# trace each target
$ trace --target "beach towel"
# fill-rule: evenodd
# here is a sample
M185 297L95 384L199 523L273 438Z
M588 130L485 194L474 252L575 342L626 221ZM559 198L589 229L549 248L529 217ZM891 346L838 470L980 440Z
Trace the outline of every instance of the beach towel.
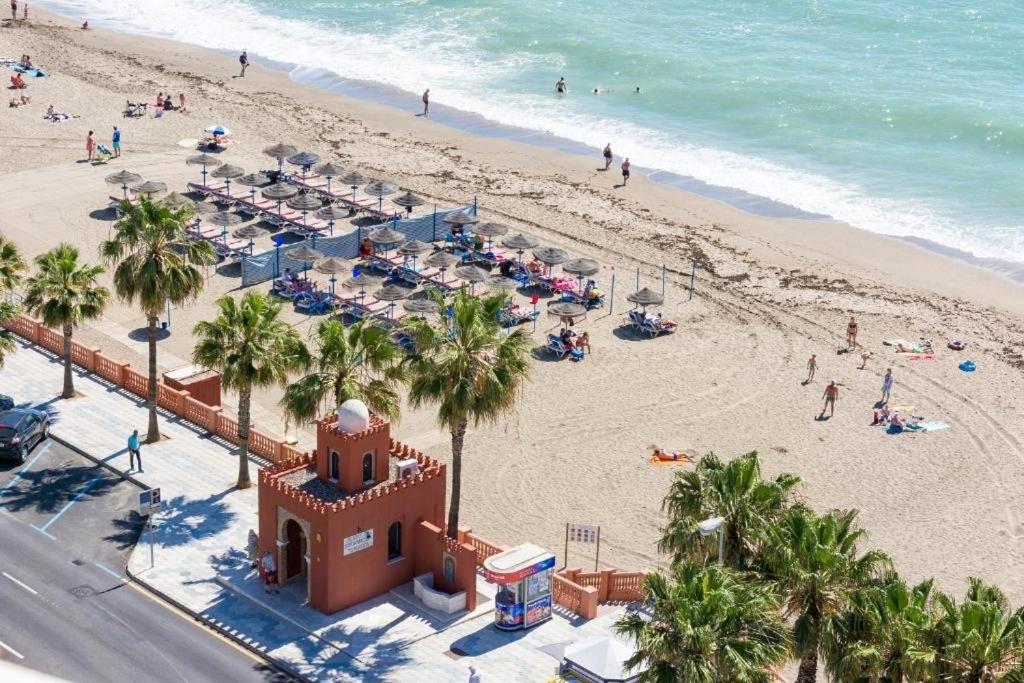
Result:
M659 466L672 466L692 464L687 460L683 459L675 461L663 461L652 455L649 457L649 461L652 465Z
M927 432L937 431L949 428L949 426L947 423L939 421L934 421L930 422L924 422L919 425L921 430Z
M911 361L934 360L935 358L934 354L930 353L925 354L913 354L908 356L907 359Z

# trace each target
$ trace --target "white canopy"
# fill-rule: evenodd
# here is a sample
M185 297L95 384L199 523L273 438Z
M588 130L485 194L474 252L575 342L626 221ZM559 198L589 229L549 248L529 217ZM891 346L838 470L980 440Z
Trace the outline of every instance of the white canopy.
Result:
M632 645L612 637L604 636L595 636L582 639L565 647L563 655L566 667L596 682L607 683L631 683L639 680L640 670L627 671L625 663L636 651Z

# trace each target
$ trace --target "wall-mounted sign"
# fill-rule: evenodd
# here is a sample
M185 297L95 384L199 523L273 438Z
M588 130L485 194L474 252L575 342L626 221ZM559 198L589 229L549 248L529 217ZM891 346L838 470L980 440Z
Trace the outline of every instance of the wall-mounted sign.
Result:
M366 549L372 547L374 535L372 529L363 531L357 533L344 539L343 544L343 555L349 555Z

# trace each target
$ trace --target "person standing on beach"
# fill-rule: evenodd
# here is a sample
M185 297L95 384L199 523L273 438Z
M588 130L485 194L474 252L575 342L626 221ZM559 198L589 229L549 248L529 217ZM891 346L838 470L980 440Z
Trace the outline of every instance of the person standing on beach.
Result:
M90 130L88 133L86 142L87 160L92 162L94 158L95 147L96 143L95 144L94 132Z
M17 10L18 6L17 4L17 0L11 0L11 7L12 21L17 21Z
M807 363L808 374L804 384L808 384L813 381L815 374L817 361L816 360L816 355L813 353Z
M856 337L857 339L858 326L854 318L851 315L847 328L847 348L850 349L855 348L857 344Z
M429 112L429 95L430 91L428 87L424 92L422 96L423 108L423 116L427 116Z
M881 404L887 403L890 398L894 380L891 367L887 369L883 379Z
M113 126L112 143L113 153L115 158L119 158L121 155L121 132L116 125Z
M623 179L622 184L624 186L628 185L628 181L630 174L630 163L629 158L626 158L621 165L621 170Z
M247 50L243 48L243 51L239 57L239 61L241 66L240 77L245 77L245 72L248 66L249 62L247 55Z
M179 93L179 111L182 113L186 113L186 98L184 93Z
M556 83L556 92L560 94L566 93L567 89L567 84L563 75Z
M28 19L29 7L28 3L26 3L23 8L23 12L22 19L25 21L29 20Z
M138 459L138 468L141 473L142 467L139 433L137 429L128 437L127 444L130 460L130 470L135 469L135 460Z
M264 572L265 592L270 594L272 585L274 593L279 593L278 582L278 574L277 567L272 555L269 551L264 551L261 561L261 566Z
M838 395L838 388L836 385L835 381L831 381L823 393L824 405L820 416L824 416L825 409L828 408L830 417L834 415L834 408Z
M612 162L613 155L610 143L607 143L603 151L603 154L605 162L605 169L603 170L608 170Z

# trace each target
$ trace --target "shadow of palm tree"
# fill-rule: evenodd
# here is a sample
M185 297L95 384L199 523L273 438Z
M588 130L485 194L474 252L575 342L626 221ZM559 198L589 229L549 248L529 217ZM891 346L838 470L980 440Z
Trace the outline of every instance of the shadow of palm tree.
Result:
M166 502L163 511L157 519L157 540L165 547L179 546L218 534L226 528L235 518L236 514L228 509L222 499L234 490L230 489L204 499L187 499L183 496L177 496Z
M125 550L134 547L138 542L147 519L135 510L131 510L124 518L112 520L115 531L104 537L104 540L116 544L119 550Z
M80 465L62 468L23 472L18 483L0 492L0 502L8 512L16 512L24 510L33 510L39 513L55 513L76 496L81 500L100 498L104 496L120 483L120 479L97 474L97 467ZM93 482L86 490L82 489Z

